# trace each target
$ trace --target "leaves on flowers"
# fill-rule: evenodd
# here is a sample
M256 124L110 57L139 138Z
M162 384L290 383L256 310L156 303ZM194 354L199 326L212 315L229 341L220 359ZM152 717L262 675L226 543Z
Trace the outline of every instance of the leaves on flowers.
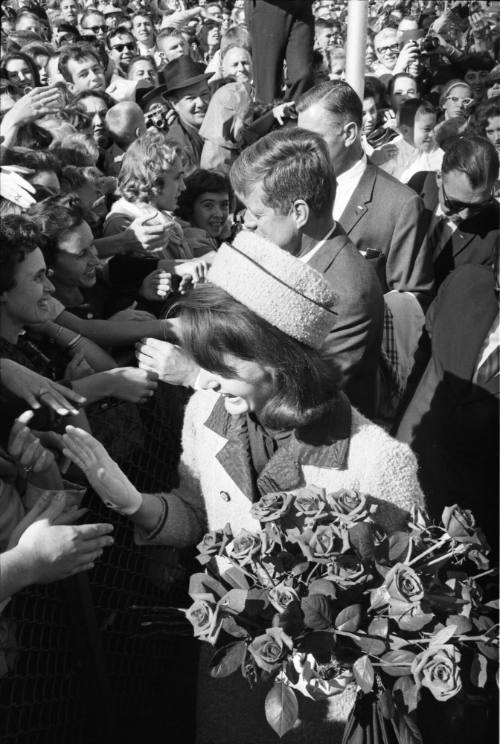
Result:
M266 718L269 724L281 739L294 725L298 716L298 703L297 698L293 690L289 687L281 682L276 682L267 695L265 702L265 712Z
M360 688L366 693L370 692L372 690L374 681L374 669L368 656L364 655L356 660L353 665L353 671L355 679Z
M222 678L230 675L240 668L245 657L247 647L245 642L242 641L226 645L216 651L213 656L210 663L210 675L215 678Z

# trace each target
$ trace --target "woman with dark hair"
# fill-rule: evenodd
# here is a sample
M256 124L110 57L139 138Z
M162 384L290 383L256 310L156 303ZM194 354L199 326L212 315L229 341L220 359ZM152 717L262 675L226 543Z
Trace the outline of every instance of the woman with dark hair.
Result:
M64 439L68 456L83 469L94 488L110 507L130 517L136 527L136 540L141 544L164 544L182 547L195 544L206 529L218 529L229 521L235 534L242 528L259 529L250 512L250 504L266 493L313 485L332 491L350 487L386 500L405 510L424 503L417 479L415 459L411 451L353 409L339 387L339 373L334 361L319 351L335 320L335 298L328 283L311 267L255 234L240 232L232 245L222 245L208 275L210 284L198 287L177 305L180 342L201 367L197 382L198 389L187 406L183 429L183 447L178 488L167 494L140 494L109 457L103 447L84 432L68 427ZM227 685L207 677L201 676L198 700L198 741L225 744L250 741L267 744L276 738L266 724L263 712L256 712L243 682L231 677ZM327 702L329 722L325 729L317 719L300 728L301 742L337 742L335 722L345 721L355 695L354 686ZM394 529L401 517L400 509L393 509ZM319 705L312 714L321 718L326 709Z
M38 69L33 59L29 56L21 52L12 52L4 57L0 63L0 76L5 78L17 89L20 98L34 88L40 86L40 78Z
M175 215L180 219L185 236L192 248L195 255L200 256L218 248L222 240L227 236L228 218L233 196L229 178L221 173L215 171L199 169L189 176L184 182L185 190L180 194Z

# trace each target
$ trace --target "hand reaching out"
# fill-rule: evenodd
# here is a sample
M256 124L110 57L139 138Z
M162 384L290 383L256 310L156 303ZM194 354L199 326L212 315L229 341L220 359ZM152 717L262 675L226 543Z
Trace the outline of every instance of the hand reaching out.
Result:
M0 363L0 381L11 393L25 400L32 409L40 409L42 404L51 409L61 416L78 414L78 408L85 403L85 398L73 391L40 375L15 361L1 358Z
M141 495L110 456L102 444L91 435L83 430L72 426L67 426L63 439L65 447L63 453L76 465L83 471L92 487L107 506L127 515L132 515L141 507L143 499Z
M140 369L156 374L161 381L174 385L193 386L199 372L199 368L195 361L178 345L152 338L147 338L136 344L136 356Z
M132 321L145 321L154 320L155 316L145 311L140 310L136 310L137 305L137 301L134 301L131 306L120 311L111 316L108 320L125 322Z

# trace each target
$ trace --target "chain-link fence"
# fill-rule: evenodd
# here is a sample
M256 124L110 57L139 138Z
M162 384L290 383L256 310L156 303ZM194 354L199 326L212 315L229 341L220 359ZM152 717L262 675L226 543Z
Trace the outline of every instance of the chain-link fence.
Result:
M164 633L163 612L151 612L146 608L187 606L186 588L190 557L167 547L135 546L131 522L104 507L100 499L90 490L84 501L87 522L104 521L114 523L114 545L106 551L91 572L47 586L30 587L14 597L0 618L0 741L4 744L126 744L130 742L193 742L197 643L188 635ZM92 426L137 487L145 492L166 491L175 485L185 393L162 384L152 403L137 408L128 404L99 406L90 415ZM182 631L182 617L179 612L179 627Z

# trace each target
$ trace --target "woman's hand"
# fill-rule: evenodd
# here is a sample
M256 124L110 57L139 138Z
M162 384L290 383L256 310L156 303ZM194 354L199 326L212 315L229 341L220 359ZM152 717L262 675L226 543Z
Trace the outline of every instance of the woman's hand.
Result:
M148 312L135 309L138 303L134 301L131 306L112 315L108 320L125 322L134 321L144 321L155 320L155 316Z
M141 495L110 456L102 444L91 435L82 429L67 425L63 439L65 447L63 451L66 456L84 472L91 486L107 506L124 514L131 515L138 511L143 501Z
M174 269L174 273L182 278L179 288L180 293L185 293L189 288L193 284L201 283L205 281L210 265L206 260L195 260L176 265Z
M18 166L2 166L0 169L0 196L5 199L22 208L26 209L36 202L33 195L36 189L22 176L34 173L31 169Z
M295 103L296 102L292 101L279 104L272 109L273 116L281 126L282 126L287 118L291 118L293 119L297 118L295 108Z
M96 559L102 554L104 548L113 544L113 539L109 534L113 529L112 524L70 525L69 522L85 510L75 510L70 517L64 513L65 505L65 494L61 493L51 497L47 494L42 495L37 502L16 527L11 536L8 547L14 549L19 554L25 576L26 585L32 583L46 583L58 580L92 568Z
M61 416L78 414L78 409L86 403L85 398L75 392L44 377L22 365L11 360L0 358L0 381L11 393L24 400L32 409L40 409L42 404L48 407Z
M83 351L77 350L71 360L66 367L65 372L65 379L72 380L77 380L91 375L95 373L95 371L88 363L85 358Z
M135 403L146 403L154 394L158 384L157 382L158 376L154 371L150 371L133 367L123 367L113 369L103 373L111 377L110 395L119 399Z
M171 274L161 269L157 269L146 277L143 281L140 288L139 293L143 298L149 301L157 301L165 299L170 294L172 290Z
M57 87L44 86L35 88L25 95L21 97L5 115L2 122L2 129L4 126L13 126L17 127L44 117L44 116L57 110L61 107L61 93Z
M22 467L28 472L41 473L50 469L55 463L54 457L53 453L43 447L42 443L31 431L27 425L34 415L33 411L25 411L15 420L11 429L7 448L9 453L18 463Z
M160 250L166 245L165 232L165 224L148 224L148 218L137 218L128 226L127 230L132 232L135 238L141 244L142 252L135 249L132 252L139 255L149 255Z
M386 129L396 129L397 125L397 118L395 112L391 109L385 109L383 116L383 121L382 126Z
M147 338L136 344L136 357L141 370L156 374L161 381L174 385L193 386L198 376L200 368L188 353L177 345L164 341L152 338Z

